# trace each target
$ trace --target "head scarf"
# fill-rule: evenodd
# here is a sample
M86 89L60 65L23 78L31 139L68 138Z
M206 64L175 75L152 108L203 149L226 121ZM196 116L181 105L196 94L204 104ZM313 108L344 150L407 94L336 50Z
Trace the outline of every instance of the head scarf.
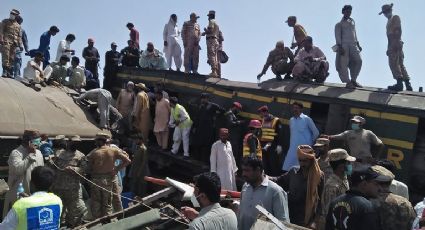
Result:
M319 200L318 187L320 183L322 174L313 150L310 146L306 145L299 145L297 151L297 155L299 160L310 160L314 163L307 169L307 192L306 196L305 215L304 222L306 226L310 223L311 218L316 209Z

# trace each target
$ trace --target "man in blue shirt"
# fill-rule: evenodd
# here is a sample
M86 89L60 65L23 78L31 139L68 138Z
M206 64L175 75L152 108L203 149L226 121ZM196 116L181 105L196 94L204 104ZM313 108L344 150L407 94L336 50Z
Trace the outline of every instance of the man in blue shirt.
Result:
M302 113L303 104L295 101L292 105L293 113L294 116L290 119L289 123L290 131L290 144L289 149L285 158L282 170L285 171L289 171L293 167L299 167L299 164L297 156L297 149L299 145L308 145L312 146L315 141L319 136L319 132L314 123L312 119L306 115Z
M40 44L38 50L44 54L44 59L43 66L44 68L48 66L50 64L49 59L50 61L50 51L49 53L50 46L50 42L51 36L54 36L60 31L57 26L51 26L49 30L48 31L43 33L40 38Z

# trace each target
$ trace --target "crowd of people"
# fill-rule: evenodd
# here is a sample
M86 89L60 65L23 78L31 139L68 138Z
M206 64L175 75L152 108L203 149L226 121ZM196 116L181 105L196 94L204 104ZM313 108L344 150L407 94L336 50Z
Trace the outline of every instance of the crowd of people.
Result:
M40 46L36 49L29 49L27 34L21 26L23 19L18 10L12 9L9 19L4 19L0 24L0 41L2 57L3 77L8 77L20 80L24 79L33 84L39 84L43 87L47 84L56 84L65 85L78 90L82 88L88 90L100 87L98 70L100 58L99 52L95 46L95 41L92 37L87 40L88 45L84 48L81 56L85 61L84 67L79 65L80 61L71 45L77 37L73 34L68 34L58 45L56 58L51 63L50 50L50 41L52 36L56 36L60 31L57 26L52 26L40 36ZM112 87L112 83L119 66L134 67L153 70L172 70L173 59L177 71L179 72L183 63L185 69L184 72L198 74L199 54L200 47L199 42L205 35L208 54L208 62L211 67L210 77L221 77L220 63L225 63L228 57L222 49L223 35L215 20L215 11L209 11L208 16L208 25L202 33L197 21L198 17L195 12L190 14L190 20L184 22L181 32L177 24L177 15L173 13L164 28L163 34L165 55L156 48L152 42L148 42L145 49L141 49L138 31L131 22L126 25L130 32L128 46L118 52L116 42L111 42L111 50L107 51L105 55L104 77L103 88L110 90ZM23 53L31 57L21 76L22 57ZM182 48L180 43L182 39L184 52L182 62ZM71 68L67 63L71 61Z
M414 209L408 199L408 187L394 177L395 166L383 156L384 144L371 130L365 129L366 119L360 116L353 116L350 129L336 135L321 134L312 119L303 112L303 103L292 102L292 116L289 121L289 133L284 132L282 120L270 113L267 104L257 109L260 119L246 120L238 115L244 109L241 103L234 101L229 109L210 101L210 95L203 92L195 115L177 98L168 94L163 84L157 83L152 91L144 84L129 81L119 94L115 105L110 91L113 77L119 65L153 69L171 69L173 59L178 72L182 66L181 51L178 36L183 37L185 73L196 73L199 60L199 43L201 36L206 36L209 63L212 77L221 77L220 67L223 36L215 20L215 11L208 12L209 26L201 33L196 14L192 13L180 32L177 23L177 16L173 14L164 28L165 57L149 42L145 51L139 52L139 34L132 22L127 24L130 34L129 46L118 52L115 42L105 56L104 89L99 87L98 74L99 53L92 38L88 39L88 46L84 48L82 56L85 60L85 67L80 66L74 51L70 46L76 37L71 33L59 44L56 60L50 63L50 38L60 31L55 25L41 36L39 49L29 50L25 42L26 34L21 28L22 18L17 10L12 10L10 18L3 21L0 28L4 76L8 77L19 76L19 57L24 49L32 58L24 69L23 77L33 85L66 85L77 90L86 89L75 101L82 104L85 100L96 101L99 112L99 128L114 131L114 138L105 132L95 135L96 148L87 154L78 150L80 137L58 135L51 143L46 135L40 135L37 130L25 130L20 144L9 156L9 190L6 197L1 226L11 230L23 226L59 226L60 222L69 227L75 227L90 219L100 218L122 209L120 194L127 183L130 191L141 197L147 192L143 176L149 174L148 159L150 148L179 157L182 148L182 159L197 160L210 166L210 172L195 177L195 196L202 209L198 212L189 206L182 209L183 214L192 221L188 226L192 229L251 229L259 214L255 206L260 205L279 220L314 229L419 229L424 223L422 211ZM295 54L281 42L277 43L258 78L265 74L270 65L277 78L294 76L297 80L324 82L328 74L329 65L322 51L313 45L313 40L296 21L296 17L290 16L287 21L289 26L294 27L294 41L290 48L296 49ZM338 70L342 81L349 87L361 87L356 80L361 68L360 46L356 36L354 19L350 18L352 7L347 5L341 10L345 17L335 26ZM383 5L382 12L389 20L387 27L390 65L397 82L391 89L397 90L411 87L403 65L400 21L398 16L392 14L392 5ZM230 210L219 205L221 190L241 191L241 200ZM90 216L88 213L86 187L83 182L86 176L90 177ZM26 218L42 211L52 219ZM334 141L343 141L348 148L331 149ZM123 133L113 127L111 113L115 115ZM285 145L285 138L289 138L289 145ZM348 68L351 74L351 81L348 76ZM30 197L18 199L26 194Z
M184 72L198 74L200 42L202 36L206 37L208 63L211 67L210 77L221 77L221 63L226 63L229 57L223 50L223 35L215 19L216 12L212 10L208 14L208 25L202 32L197 20L199 16L195 13L190 13L190 20L186 21L180 30L177 24L177 14L172 14L163 29L164 54L157 49L152 42L148 42L146 47L143 51L140 46L139 33L134 24L129 22L126 26L130 31L130 36L127 47L118 52L116 42L111 43L111 50L106 52L105 57L104 77L103 88L111 90L112 82L119 65L144 69L163 70L172 70L173 59L176 71L180 71L183 61ZM60 32L58 26L53 26L46 32L41 35L39 48L29 50L27 35L21 25L23 21L19 11L14 9L10 13L10 18L3 20L0 29L0 43L2 47L2 55L3 77L21 78L22 52L34 58L29 61L24 71L23 77L28 80L43 84L51 78L55 81L59 80L61 84L67 84L73 87L90 89L99 87L98 68L100 57L98 50L94 46L94 38L88 38L88 46L84 48L82 56L85 60L84 75L79 64L79 59L70 45L76 38L74 34L69 34L59 43L55 62L50 63L50 38ZM257 77L259 81L270 66L277 79L282 80L281 75L285 75L284 79L293 79L303 82L311 82L324 83L329 74L329 63L326 57L319 47L313 45L313 39L301 24L297 24L297 16L289 16L286 22L288 26L293 28L293 40L290 47L286 47L283 41L277 42L275 48L269 54L262 71ZM362 48L357 37L355 21L351 17L352 5L345 5L342 9L343 18L335 26L335 35L336 45L331 48L336 54L335 66L341 80L349 88L362 88L357 79L362 66L362 59L360 54ZM400 17L392 13L393 4L387 4L382 6L381 14L388 18L387 27L388 48L387 53L390 69L397 83L387 88L398 92L404 89L413 91L409 76L404 65L403 43L401 39L402 31ZM74 68L65 69L66 63L72 59ZM180 43L181 38L183 45L183 50ZM47 72L43 69L50 67ZM294 54L290 49L295 49Z

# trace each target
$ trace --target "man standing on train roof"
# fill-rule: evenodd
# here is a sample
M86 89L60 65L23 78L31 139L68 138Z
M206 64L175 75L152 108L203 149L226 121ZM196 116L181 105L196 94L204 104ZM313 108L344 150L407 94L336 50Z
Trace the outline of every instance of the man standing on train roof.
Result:
M403 45L404 43L401 39L402 32L401 23L400 17L397 15L393 15L392 10L393 4L386 4L382 6L382 10L379 15L383 14L388 20L386 27L386 31L388 42L387 54L389 62L389 66L393 75L393 77L397 82L396 84L388 87L389 90L399 91L403 91L403 81L405 84L407 92L413 90L411 85L409 76L406 69L404 65L404 60Z
M196 20L200 17L194 13L190 13L190 20L185 22L183 26L181 34L183 42L184 50L184 61L185 73L191 73L198 74L199 54L200 47L199 43L201 36L200 27Z
M279 40L276 44L275 48L271 51L270 51L265 64L262 71L257 77L258 81L266 72L270 65L271 66L272 72L276 75L276 79L280 81L281 80L282 80L281 74L285 74L285 80L290 79L292 79L290 75L294 66L294 56L292 52L289 48L284 46L284 42Z
M111 50L107 51L105 54L104 78L103 84L103 88L109 91L111 91L113 86L113 81L116 76L116 72L117 72L120 59L121 55L117 50L117 45L114 41L111 44Z
M50 47L50 42L51 36L54 36L60 31L57 26L51 26L48 31L43 33L40 37L40 42L38 50L44 54L44 60L43 65L45 69L50 63L50 51L49 53Z
M0 22L0 40L2 59L3 77L13 77L13 63L15 56L15 52L17 48L22 47L21 30L21 25L16 21L16 17L21 13L17 10L13 9L10 13L10 17Z
M352 6L350 5L345 5L342 9L343 18L335 26L335 36L337 48L336 53L337 51L336 63L335 65L340 77L341 81L346 84L346 88L360 88L362 87L356 80L360 72L362 64L362 60L360 54L362 49L357 38L354 19L351 18ZM348 69L350 70L351 76L351 81L349 78L349 74Z
M93 47L95 42L93 38L89 38L88 41L88 46L83 49L83 51L82 55L85 60L85 68L90 71L93 75L94 78L98 80L98 64L100 60L100 56L98 51L97 48Z
M298 25L296 16L289 16L286 22L287 23L289 27L293 27L293 36L292 43L290 48L293 49L297 48L294 55L295 57L299 51L302 47L302 43L306 37L307 35L307 33L302 25L299 24Z
M384 145L382 141L371 131L363 128L366 122L365 118L355 115L351 120L351 130L347 130L339 134L335 135L330 135L329 138L331 140L341 140L345 141L348 146L350 151L349 151L352 156L356 157L358 163L371 164L375 162L377 158L380 158L382 153L384 149ZM376 146L380 149L372 155L371 147Z
M164 27L163 33L164 47L164 51L166 58L167 62L167 66L169 70L172 70L171 65L172 67L172 60L174 59L175 66L177 71L180 72L180 70L182 63L181 53L182 51L179 42L180 31L177 24L177 15L173 13L170 17L169 21Z
M130 31L130 39L133 43L136 48L139 49L140 49L139 40L139 32L135 27L133 23L129 22L129 24L128 22L126 26Z
M279 118L274 116L269 112L269 108L265 105L258 109L258 112L262 120L261 121L261 135L259 138L263 149L262 153L262 157L264 168L265 173L268 175L275 176L280 175L281 171L280 169L281 157L283 143L283 126Z
M207 28L204 28L204 33L203 31L202 36L206 36L207 47L208 63L211 67L211 71L212 71L209 75L212 77L220 77L219 65L220 65L218 57L218 53L220 45L220 30L215 20L215 11L211 10L210 10L207 16L209 21L208 26Z

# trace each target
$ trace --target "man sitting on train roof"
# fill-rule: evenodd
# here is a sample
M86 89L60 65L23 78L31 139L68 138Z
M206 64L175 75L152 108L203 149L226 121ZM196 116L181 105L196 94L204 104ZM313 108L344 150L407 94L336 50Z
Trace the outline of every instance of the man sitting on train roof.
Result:
M366 121L363 117L356 115L351 120L351 130L347 130L339 134L335 135L330 135L329 138L331 140L343 140L348 145L350 154L356 158L358 162L369 164L374 163L375 159L380 157L384 149L384 145L382 141L371 131L363 128L366 122ZM374 154L372 154L371 148L373 145L378 147L380 149Z
M156 49L155 50L153 43L148 41L147 45L147 49L142 52L139 62L139 64L142 69L159 70L165 70L166 68L166 62L164 57L162 53Z
M276 79L278 80L282 80L281 74L285 74L285 80L290 79L292 79L290 75L292 71L294 64L294 55L291 50L287 47L284 46L284 42L282 41L278 41L275 48L271 51L270 51L265 64L262 71L257 77L257 79L260 79L266 72L270 65L271 66L272 72L276 75Z
M329 75L329 64L323 52L317 47L313 45L313 41L312 37L308 36L303 40L303 47L298 53L295 58L295 65L292 71L293 76L296 80L309 82L313 80L318 83L323 83Z

